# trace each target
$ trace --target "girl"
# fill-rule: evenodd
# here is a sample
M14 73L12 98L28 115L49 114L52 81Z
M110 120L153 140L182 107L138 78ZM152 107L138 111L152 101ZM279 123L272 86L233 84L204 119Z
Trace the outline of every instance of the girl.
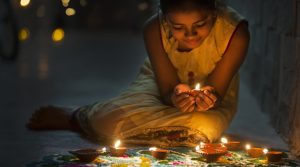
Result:
M125 143L144 144L163 146L194 146L200 142L214 142L219 138L229 125L237 110L238 86L239 82L238 71L246 56L249 40L249 33L246 21L232 8L219 4L214 0L160 0L160 11L148 20L144 27L143 35L148 56L137 78L126 91L115 98L104 102L97 102L93 104L81 107L71 112L66 109L51 106L41 108L34 113L27 126L32 129L66 129L75 130L95 139L122 139ZM199 92L193 89L198 82L202 86Z

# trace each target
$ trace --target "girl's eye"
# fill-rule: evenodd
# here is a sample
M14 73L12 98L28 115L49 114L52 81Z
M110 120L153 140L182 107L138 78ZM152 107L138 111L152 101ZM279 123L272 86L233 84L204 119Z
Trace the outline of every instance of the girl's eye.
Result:
M177 26L173 26L173 29L178 30L182 30L183 28L184 27Z
M202 22L204 23L199 23L194 26L198 27L202 27L205 26L206 22Z

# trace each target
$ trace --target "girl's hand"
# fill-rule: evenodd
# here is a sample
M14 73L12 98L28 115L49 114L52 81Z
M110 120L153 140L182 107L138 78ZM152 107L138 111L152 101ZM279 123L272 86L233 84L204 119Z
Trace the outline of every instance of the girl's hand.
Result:
M202 87L198 94L195 98L196 106L196 111L206 111L215 106L218 99L218 98L213 87L209 86Z
M179 109L180 111L185 112L191 112L195 110L195 98L189 94L190 89L191 90L189 86L185 84L178 84L174 89L174 91L172 97L172 101L175 107Z

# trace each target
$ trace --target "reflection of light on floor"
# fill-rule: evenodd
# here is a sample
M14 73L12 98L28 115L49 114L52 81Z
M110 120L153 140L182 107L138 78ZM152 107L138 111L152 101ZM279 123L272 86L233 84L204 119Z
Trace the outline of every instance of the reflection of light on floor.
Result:
M37 71L38 79L43 80L47 79L48 77L49 70L49 66L48 55L46 54L40 54L38 58Z

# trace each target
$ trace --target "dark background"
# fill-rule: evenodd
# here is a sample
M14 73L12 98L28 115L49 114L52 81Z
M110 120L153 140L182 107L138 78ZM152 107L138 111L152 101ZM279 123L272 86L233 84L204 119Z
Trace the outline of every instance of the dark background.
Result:
M67 154L68 150L87 147L100 147L100 145L85 140L72 132L62 131L37 132L28 130L24 127L32 112L40 106L50 104L75 107L114 97L127 87L137 74L146 56L141 33L143 22L150 16L157 11L156 1L146 0L128 0L124 1L110 0L71 0L68 6L74 8L77 13L73 16L66 16L65 11L67 7L64 7L62 1L56 0L32 0L28 6L20 8L19 1L13 0L11 2L19 30L26 28L30 34L26 40L20 41L19 55L15 61L0 61L0 157L0 166L11 166L15 167L22 166L30 162L39 160L46 155L57 153ZM269 124L269 118L262 113L252 93L245 84L241 81L239 106L239 110L228 132L241 136L252 142L256 142L266 146L287 149L286 145ZM65 35L60 42L54 42L51 37L55 28L63 28Z

